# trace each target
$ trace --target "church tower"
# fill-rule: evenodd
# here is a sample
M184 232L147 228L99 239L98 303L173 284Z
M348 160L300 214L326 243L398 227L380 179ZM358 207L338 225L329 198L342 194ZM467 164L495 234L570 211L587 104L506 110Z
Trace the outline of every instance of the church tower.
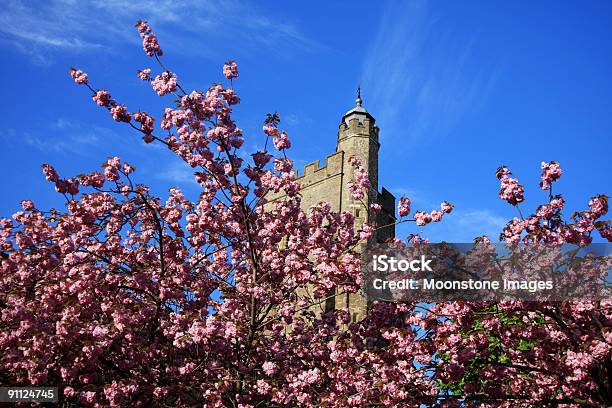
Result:
M380 145L379 138L379 129L374 118L363 106L360 87L359 86L354 107L344 114L339 125L336 152L342 152L344 161L343 166L345 174L343 178L341 205L339 211L348 211L354 214L356 218L356 228L360 228L364 222L375 224L379 227L387 226L377 231L375 239L380 243L395 236L395 229L393 224L395 220L395 197L383 187L380 193L378 189L379 169L378 170ZM371 187L363 202L352 199L348 189L348 182L353 179L353 169L348 160L353 156L359 157L363 165L368 171ZM356 321L365 317L368 302L364 294L351 294L335 300L334 308L345 308L349 310L352 320ZM380 204L382 209L378 214L370 211L369 206L374 203Z
M382 192L378 192L378 170L380 144L379 139L379 129L374 118L362 105L361 90L359 86L354 107L343 115L339 127L337 141L336 152L344 152L344 167L346 171L343 188L344 195L341 210L353 212L358 220L358 225L366 221L372 223L376 221L379 226L391 224L394 220L395 198L383 187ZM371 187L365 202L368 206L373 203L381 204L383 210L376 220L370 219L371 215L368 208L363 208L363 204L352 199L348 191L348 182L353 179L353 170L348 161L353 155L360 158L369 175ZM390 227L381 231L377 238L381 241L394 236L394 230Z
M329 203L334 212L346 211L356 215L355 228L359 230L365 221L378 227L387 226L378 230L375 239L382 242L395 236L395 197L385 188L378 192L379 136L379 130L374 118L364 107L359 87L354 107L344 114L339 125L335 152L327 156L321 167L319 160L307 164L297 179L301 186L302 208L307 211L310 207L324 201ZM343 295L332 298L325 304L324 310L336 309L347 309L353 321L362 320L366 315L368 301L364 294ZM347 185L353 178L353 169L348 160L353 156L358 156L368 171L371 187L365 198L361 201L352 199ZM282 194L269 193L266 197L270 203L282 198ZM370 212L370 205L374 203L381 204L382 210L378 213Z

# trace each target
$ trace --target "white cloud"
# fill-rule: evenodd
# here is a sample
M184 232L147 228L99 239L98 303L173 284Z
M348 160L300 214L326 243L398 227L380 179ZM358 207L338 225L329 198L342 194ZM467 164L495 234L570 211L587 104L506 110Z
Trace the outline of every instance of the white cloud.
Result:
M313 119L308 116L303 114L289 113L282 116L282 122L286 124L291 127L304 126L313 123Z
M415 222L402 223L397 227L396 236L405 238L409 233L420 233L423 237L428 238L433 242L445 241L458 243L471 241L478 236L487 235L492 241L497 242L499 235L508 219L487 209L464 208L458 206L449 214L444 215L442 221L438 223L431 223L422 227L416 226ZM437 210L442 200L435 200L430 194L407 187L396 187L389 190L396 196L396 201L403 196L411 199L412 212Z
M492 213L490 210L484 209L479 210L467 210L463 212L459 210L455 215L454 220L448 220L457 225L458 231L462 234L467 234L473 238L477 236L487 235L495 242L503 227L507 221L507 219L499 215Z
M384 186L398 199L402 197L407 197L413 202L418 202L420 205L423 200L422 194L411 188L403 187L395 187L391 188Z
M86 155L93 149L97 148L103 142L116 135L112 130L99 126L85 125L78 122L73 122L61 118L48 125L48 129L44 130L19 130L12 128L6 129L3 133L3 138L10 143L24 143L34 148L43 152L48 152L70 154Z
M62 118L58 118L55 122L51 123L50 127L53 129L64 130L69 129L73 129L79 127L76 123L67 119Z
M468 71L466 67L472 58L472 50L477 40L476 32L468 43L460 43L429 8L432 3L421 0L408 1L390 1L385 7L375 35L369 45L363 65L363 78L364 96L368 109L375 113L386 132L381 137L393 135L407 142L414 141L425 136L429 138L445 136L463 116L483 106L500 70L482 66L481 72Z
M84 149L88 146L94 146L98 141L97 136L92 134L81 136L69 136L62 139L55 137L49 138L33 135L27 132L22 135L22 140L27 144L43 152L69 153L84 154Z
M244 50L256 50L267 47L278 53L312 48L318 46L301 33L297 27L285 19L281 21L269 17L253 4L239 1L188 1L116 0L96 1L52 0L35 4L18 0L13 0L4 4L0 12L0 34L19 50L31 56L36 63L48 63L52 53L59 50L80 51L111 50L123 43L139 43L139 38L133 26L136 20L140 18L149 20L159 37L162 48L185 49L206 55L224 45L229 38L233 47Z
M159 171L155 173L155 177L160 180L166 181L180 185L185 185L193 187L197 185L194 179L194 174L195 170L193 169L187 164L182 161L175 160L168 164L164 169Z
M410 223L401 229L402 235L407 235L406 231L411 232L420 232L424 237L428 238L433 242L438 242L442 241L458 243L471 242L478 236L487 235L493 242L497 242L500 233L507 220L506 218L494 213L487 209L456 209L450 214L446 214L440 223L431 223L424 227L415 227L414 223Z

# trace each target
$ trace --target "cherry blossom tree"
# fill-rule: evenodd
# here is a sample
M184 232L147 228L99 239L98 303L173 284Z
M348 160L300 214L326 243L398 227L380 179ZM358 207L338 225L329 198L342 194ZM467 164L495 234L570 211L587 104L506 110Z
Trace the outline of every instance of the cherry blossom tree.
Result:
M326 202L307 210L300 209L301 199L293 165L284 152L291 146L288 134L279 127L279 114L267 115L263 128L267 148L249 155L243 153L244 134L232 119L232 109L240 100L231 83L239 76L237 63L228 60L222 71L230 85L214 84L205 91L185 91L176 75L161 63L162 50L148 23L141 21L136 25L146 54L157 62L161 70L157 76L150 67L137 72L138 78L150 84L157 95L173 97L175 107L165 109L158 125L150 113L130 110L104 89L93 88L85 71L70 69L74 82L88 89L95 104L107 110L114 121L124 123L141 134L144 143L160 143L190 166L202 193L193 203L179 189L171 189L166 199L154 196L148 187L137 182L133 166L117 157L108 158L99 171L64 178L49 164L42 165L45 177L66 200L66 210L42 210L29 200L22 201L22 210L0 221L2 264L0 271L0 382L13 384L58 385L65 402L88 406L363 406L373 400L388 405L409 401L431 401L437 392L423 365L417 368L416 359L431 360L434 351L416 338L416 330L392 335L393 328L406 326L398 317L409 309L406 305L381 305L373 308L366 322L351 323L347 310L322 310L327 298L359 291L360 261L355 247L376 232L371 224L356 230L352 213L334 213ZM352 162L361 174L352 187L354 196L362 195L369 179L357 158ZM287 198L270 204L265 199L268 191L283 192Z
M439 317L432 324L435 328L424 327L434 332L435 351L440 363L435 374L440 390L446 390L445 404L458 406L462 402L470 402L485 406L609 406L612 402L612 303L609 298L600 301L584 300L570 300L559 302L458 302L438 303L429 311L431 316ZM519 216L508 222L499 239L512 246L522 241L527 247L541 244L556 245L567 243L583 246L592 242L594 230L604 238L612 242L610 222L599 219L608 212L608 197L604 195L593 197L588 203L588 209L571 215L571 221L564 221L561 214L565 205L562 195L553 195L552 184L563 174L558 162L542 163L541 188L549 193L548 202L538 207L535 214L524 217L518 205L524 201L524 188L505 166L498 168L497 175L501 183L499 197L517 208ZM476 240L485 245L490 242L486 236Z
M147 112L130 110L104 89L95 88L83 70L70 69L74 82L90 91L93 102L140 135L144 143L159 143L183 160L202 189L197 200L191 201L178 189L171 189L166 199L155 196L147 186L138 182L134 167L117 157L109 158L99 170L72 177L61 176L50 164L43 165L44 176L65 199L65 209L40 210L30 199L21 202L23 210L0 220L0 384L59 386L63 403L85 406L328 407L409 406L487 402L496 405L559 403L596 405L610 403L610 303L568 302L560 304L487 304L454 302L434 304L372 302L364 321L352 322L346 309L325 310L327 299L359 291L362 277L358 246L371 239L381 226L366 224L357 228L353 214L333 212L326 202L302 210L300 191L292 161L286 156L292 140L280 127L280 115L268 114L262 127L267 147L248 156L243 149L244 134L231 117L235 105L241 102L232 84L240 76L236 61L226 61L222 71L229 84L214 84L205 91L185 91L177 75L162 64L159 40L145 21L136 24L146 55L158 64L158 75L150 67L137 71L137 77L152 87L156 95L174 100L157 121ZM515 242L550 240L586 244L595 230L611 241L610 223L598 220L607 210L607 197L598 196L570 224L561 220L562 197L552 195L551 185L562 173L557 163L544 165L543 188L549 188L550 200L531 217L513 219L503 231L504 239ZM401 198L398 210L401 221L423 225L439 221L454 208L444 201L438 210L412 212L409 198ZM517 206L524 200L522 188L505 167L497 171L502 183L502 198ZM357 201L370 189L367 174L357 157L353 159L356 176L349 189ZM269 204L265 197L271 190L286 197ZM417 235L409 235L408 243L425 241Z

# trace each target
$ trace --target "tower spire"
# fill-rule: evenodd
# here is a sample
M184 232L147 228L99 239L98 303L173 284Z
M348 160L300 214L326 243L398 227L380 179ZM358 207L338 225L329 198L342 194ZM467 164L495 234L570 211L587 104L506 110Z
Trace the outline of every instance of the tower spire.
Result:
M366 116L372 119L372 123L374 123L374 119L367 111L362 105L363 101L361 95L361 81L359 81L357 89L357 93L355 101L355 106L344 114L342 121L348 124L347 118L352 115L357 115L355 116L359 118L360 122L363 122L363 118Z

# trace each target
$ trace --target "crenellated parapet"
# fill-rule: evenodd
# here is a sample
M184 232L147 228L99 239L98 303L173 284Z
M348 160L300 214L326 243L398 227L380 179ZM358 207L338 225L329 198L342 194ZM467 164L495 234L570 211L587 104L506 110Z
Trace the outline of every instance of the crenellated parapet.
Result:
M307 164L301 170L297 172L297 179L301 188L302 201L304 208L308 208L312 205L316 204L321 201L326 201L330 203L335 210L341 209L342 193L346 163L345 162L345 152L340 151L328 155L323 161L323 165L321 165L321 160L317 160ZM266 199L271 202L280 199L285 196L283 191L276 193L270 192L266 195Z
M337 173L342 171L344 158L344 152L340 151L341 152L336 152L329 155L324 159L322 167L319 159L310 163L303 167L302 171L298 172L298 180L300 180L300 184L303 186L317 182L319 182Z
M348 112L343 119L338 128L338 141L339 143L350 137L361 137L368 138L378 144L379 138L379 129L375 122L374 118L368 112Z

